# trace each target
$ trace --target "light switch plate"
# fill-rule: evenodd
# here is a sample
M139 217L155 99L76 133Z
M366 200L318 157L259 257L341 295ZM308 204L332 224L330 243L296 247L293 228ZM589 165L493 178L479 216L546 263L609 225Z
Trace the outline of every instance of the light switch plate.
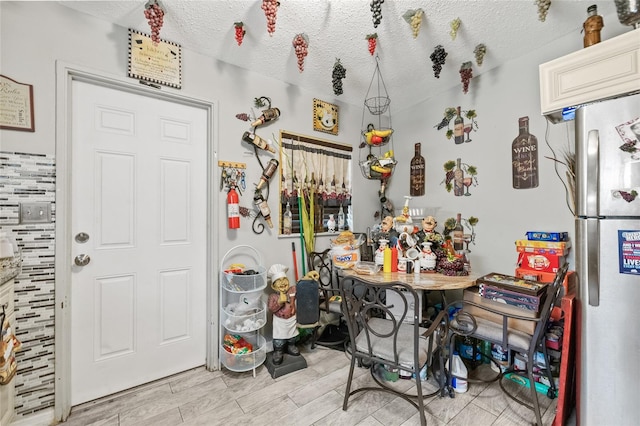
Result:
M51 203L47 202L28 202L20 204L20 223L24 224L33 223L47 223L51 222Z

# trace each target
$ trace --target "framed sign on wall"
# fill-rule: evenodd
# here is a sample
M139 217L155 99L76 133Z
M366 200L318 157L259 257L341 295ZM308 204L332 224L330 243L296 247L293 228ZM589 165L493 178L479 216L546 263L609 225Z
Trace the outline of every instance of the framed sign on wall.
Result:
M314 98L313 101L313 130L337 135L339 130L338 120L339 106Z
M175 43L163 40L157 43L152 42L151 36L129 28L129 53L128 76L132 78L138 79L142 82L148 82L152 84L159 84L179 89L181 88L181 46Z
M20 83L4 75L0 75L0 129L16 130L33 132L35 131L34 118L33 89L32 85Z

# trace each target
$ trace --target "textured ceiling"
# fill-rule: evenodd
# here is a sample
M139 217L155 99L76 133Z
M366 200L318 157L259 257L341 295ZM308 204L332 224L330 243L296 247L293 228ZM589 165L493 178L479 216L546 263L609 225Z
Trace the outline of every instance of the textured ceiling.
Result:
M261 0L215 0L211 1L165 0L161 3L166 12L160 38L180 44L184 48L305 88L318 97L330 101L337 99L353 105L362 105L374 76L376 59L368 52L366 34L377 33L378 41L376 51L383 80L394 109L401 110L455 86L461 87L459 69L463 62L472 61L474 77L571 33L575 34L577 48L582 46L582 27L589 5L596 4L600 15L615 17L614 0L602 1L552 0L545 22L539 21L535 0L422 0L386 0L382 5L382 20L376 29L373 25L369 0L280 0L275 32L269 36ZM66 6L125 27L151 33L143 12L147 0L139 1L81 1L59 2ZM298 71L292 40L297 33L305 33L310 41L303 73ZM347 70L343 85L344 94L337 96L333 94L331 75L337 57ZM422 8L425 13L418 37L414 39L409 25L402 16L408 10ZM448 53L440 78L434 78L430 56L437 44L442 45ZM477 66L473 51L479 43L486 44L487 52L482 66ZM234 38L234 24L243 21L246 32L242 45L238 46ZM450 35L450 22L457 17L462 21L454 41ZM620 26L619 21L610 19L604 25ZM372 92L378 88L374 82Z

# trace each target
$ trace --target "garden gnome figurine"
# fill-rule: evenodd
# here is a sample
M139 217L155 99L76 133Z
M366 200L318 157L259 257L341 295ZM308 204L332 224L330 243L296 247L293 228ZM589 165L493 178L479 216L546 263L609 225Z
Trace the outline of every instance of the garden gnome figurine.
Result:
M268 269L268 274L271 279L271 288L277 292L269 295L268 302L268 308L273 314L273 364L280 365L283 361L284 352L290 355L297 356L301 355L295 344L296 338L298 334L296 312L296 286L291 286L287 275L288 267L281 264L274 264Z

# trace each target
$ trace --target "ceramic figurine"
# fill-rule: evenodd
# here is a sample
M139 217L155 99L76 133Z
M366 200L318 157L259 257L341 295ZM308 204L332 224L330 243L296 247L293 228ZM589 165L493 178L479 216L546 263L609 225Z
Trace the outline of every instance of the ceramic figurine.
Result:
M380 239L379 242L379 246L375 254L374 262L377 265L383 266L384 262L384 251L387 246L388 242L388 240L384 239Z
M422 249L420 265L422 270L431 271L431 272L435 271L436 267L437 256L431 249L432 242L426 241L422 243L423 248Z
M329 219L327 220L327 224L328 232L335 232L336 230L336 222L334 216L334 214L329 214Z

